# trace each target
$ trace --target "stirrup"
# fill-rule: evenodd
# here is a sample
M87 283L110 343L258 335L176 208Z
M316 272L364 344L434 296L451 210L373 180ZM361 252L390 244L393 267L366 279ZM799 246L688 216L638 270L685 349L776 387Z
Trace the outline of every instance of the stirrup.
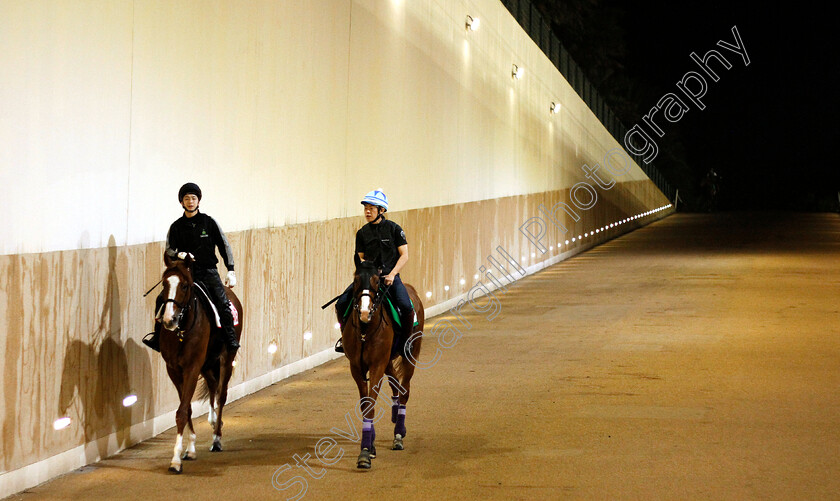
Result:
M339 338L336 343L334 348L336 352L340 353L344 353L344 349L341 338Z
M160 352L160 346L159 339L156 332L153 332L146 335L142 340L143 344L144 344L151 349L155 351Z

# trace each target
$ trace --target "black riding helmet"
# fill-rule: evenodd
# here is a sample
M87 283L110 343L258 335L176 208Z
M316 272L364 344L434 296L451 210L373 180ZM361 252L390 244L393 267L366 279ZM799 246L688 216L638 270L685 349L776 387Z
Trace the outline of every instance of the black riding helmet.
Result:
M195 194L198 198L200 202L202 195L201 190L197 184L189 182L185 184L180 188L178 202L182 203L184 196L188 194Z

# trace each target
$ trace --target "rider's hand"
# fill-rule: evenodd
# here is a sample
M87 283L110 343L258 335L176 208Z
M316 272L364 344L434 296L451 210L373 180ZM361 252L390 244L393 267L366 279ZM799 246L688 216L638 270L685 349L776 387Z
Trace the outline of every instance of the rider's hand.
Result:
M190 259L194 259L194 257L191 253L185 252L178 252L177 257L181 260L185 260L188 256Z
M394 276L393 274L388 274L383 277L385 281L385 284L388 286L392 285L393 282L395 277Z
M235 287L236 283L236 278L235 273L233 270L229 271L228 272L225 281L225 285L229 286L231 288Z

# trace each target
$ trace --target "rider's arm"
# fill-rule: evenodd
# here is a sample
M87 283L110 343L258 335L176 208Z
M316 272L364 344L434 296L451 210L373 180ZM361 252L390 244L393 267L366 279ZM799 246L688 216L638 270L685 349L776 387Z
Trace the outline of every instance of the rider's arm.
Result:
M218 248L219 252L228 271L234 271L234 264L233 253L228 241L218 224L212 217L207 216L210 222L211 235L214 243Z
M173 224L170 228L167 234L165 252L170 258L175 259L178 251L177 246L177 229Z
M398 247L398 251L400 256L397 262L392 270L389 275L393 278L399 273L408 260L408 246L409 245L405 244Z

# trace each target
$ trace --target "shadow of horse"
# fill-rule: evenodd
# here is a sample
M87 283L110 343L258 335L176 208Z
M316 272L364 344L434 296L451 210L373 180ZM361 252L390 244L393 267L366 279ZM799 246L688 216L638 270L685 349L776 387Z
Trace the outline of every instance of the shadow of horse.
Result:
M121 344L121 304L117 268L117 249L113 235L109 238L108 277L104 306L97 329L91 337L92 341L87 343L78 338L70 341L65 349L57 411L60 416L67 416L76 421L82 430L85 445L95 442L96 458L87 453L87 459L93 460L108 456L109 436L115 432L117 449L125 448L129 444L131 424L153 417L154 412L151 383L151 366L148 354L138 343L130 339L125 345ZM124 398L132 394L137 395L143 417L133 420L132 415L138 413L136 405L128 408L123 405ZM137 379L133 387L131 377L132 373ZM133 370L129 372L129 359Z

